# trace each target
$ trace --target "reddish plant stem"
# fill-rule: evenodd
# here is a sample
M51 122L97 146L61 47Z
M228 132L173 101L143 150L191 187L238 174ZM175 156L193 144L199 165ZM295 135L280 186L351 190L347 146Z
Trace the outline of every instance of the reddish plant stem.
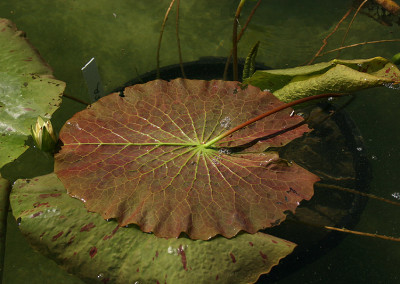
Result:
M261 3L261 0L258 0L258 1L253 8L248 17L245 24L241 30L238 35L237 40L239 42L244 33L252 18L255 13L256 10Z
M182 77L186 79L186 76L184 70L182 56L180 41L179 32L179 16L180 4L180 0L177 0L176 15L176 34L178 50L179 58L179 62L182 75Z
M158 43L156 61L157 59L157 78L161 77L160 76L160 51L163 34L168 17L175 0L172 0L168 8L164 17L164 18L161 29Z
M341 47L343 46L348 34L351 27L356 17L360 10L363 6L368 0L364 0L359 6L356 11L354 15L353 16L353 17L348 26L345 34L343 38L341 43Z
M318 186L332 189L340 190L367 197L373 199L374 199L394 205L399 206L400 206L400 202L393 201L388 199L384 198L371 194L363 192L358 191L350 188L341 187L336 185L320 183L318 183Z
M326 93L328 94L323 94L311 96L299 99L282 105L278 107L257 116L227 131L215 138L208 142L203 146L208 147L214 144L222 139L243 128L255 122L275 113L290 107L306 102L313 100L329 97L336 97L345 95L346 94L332 93Z
M323 55L348 48L354 47L362 45L378 43L393 42L399 42L400 40L400 39L390 39L388 40L383 40L371 41L359 43L349 45L334 49L327 51L318 55L319 56L323 56Z
M400 242L400 238L393 237L389 236L382 235L371 233L362 232L358 231L351 230L344 228L339 228L328 226L324 226L325 229L339 231L341 232L364 236L378 238L382 239L387 240L393 241Z
M238 43L243 35L249 24L256 10L261 3L261 0L258 0L258 1L255 6L254 6L247 19L245 24L242 28L237 37L237 43ZM223 80L227 80L227 75L230 62L232 56L233 50L231 49L229 56L228 55L224 70L223 79Z
M233 80L236 81L238 80L238 62L237 51L238 37L237 30L239 18L242 9L246 1L247 0L241 0L236 11L234 19L233 28L232 44L233 44L232 52L233 62Z
M353 8L350 8L342 18L337 24L331 33L323 39L323 44L316 54L314 56L307 64L308 65L312 64L315 59L320 56L321 53L323 49L324 49L328 42L327 43L328 38L330 38L337 30L342 22L348 17L351 12Z
M351 230L344 228L339 228L335 227L316 224L308 222L301 221L296 219L295 222L314 227L319 228L323 228L328 230L332 230L341 232L346 233L363 236L377 238L392 241L400 242L400 238L393 237L391 236L381 235L374 233L370 233L358 231Z
M78 98L71 96L65 93L63 93L62 96L68 98L72 100L88 106L89 105L91 104L87 102Z

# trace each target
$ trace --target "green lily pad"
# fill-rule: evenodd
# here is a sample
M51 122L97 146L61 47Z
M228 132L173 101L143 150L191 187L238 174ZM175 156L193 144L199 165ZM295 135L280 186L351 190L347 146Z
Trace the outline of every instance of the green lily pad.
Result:
M231 239L216 237L209 241L193 240L184 237L165 239L141 231L135 226L121 227L114 221L106 221L96 213L89 213L82 202L69 196L64 187L55 174L50 174L30 180L18 180L15 184L10 198L14 216L18 219L21 231L35 249L53 259L69 272L75 274L88 282L97 283L101 280L106 283L226 283L244 283L255 282L261 274L266 273L284 257L293 251L295 244L263 233L249 234L241 234Z
M5 164L12 161L22 154L27 148L25 141L30 134L30 126L35 123L38 115L49 118L53 112L57 109L61 101L61 96L65 88L65 83L61 81L54 79L51 68L46 64L39 54L30 44L25 37L24 33L18 30L14 24L6 19L0 19L0 168Z
M273 92L276 97L285 102L289 102L301 98L323 93L344 93L351 92L373 87L381 86L385 84L389 85L400 80L400 70L390 61L381 57L374 57L376 58L352 60L340 60L336 59L329 62L320 63L312 65L285 69L256 71L253 76L247 79L244 83L256 86L263 90L267 90Z

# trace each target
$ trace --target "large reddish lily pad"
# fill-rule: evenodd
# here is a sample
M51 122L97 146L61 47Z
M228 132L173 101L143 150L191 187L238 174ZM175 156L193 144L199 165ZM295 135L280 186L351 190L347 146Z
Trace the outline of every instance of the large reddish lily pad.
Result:
M101 99L89 108L74 115L61 130L60 137L64 145L56 156L55 171L70 195L84 200L87 210L100 213L105 219L116 218L121 226L133 223L138 225L145 232L152 232L159 237L177 237L184 231L191 239L208 239L218 234L231 238L241 230L251 233L281 223L285 218L285 210L294 211L301 200L311 198L313 194L313 185L319 178L294 163L281 160L275 152L262 152L266 147L283 145L309 131L306 125L295 126L302 122L301 117L291 115L290 109L265 118L211 145L207 143L227 130L281 104L273 95L251 86L242 91L237 82L190 80L177 79L170 82L159 80L126 88L123 94L115 93ZM249 144L253 141L259 141L248 150L234 151L239 145Z

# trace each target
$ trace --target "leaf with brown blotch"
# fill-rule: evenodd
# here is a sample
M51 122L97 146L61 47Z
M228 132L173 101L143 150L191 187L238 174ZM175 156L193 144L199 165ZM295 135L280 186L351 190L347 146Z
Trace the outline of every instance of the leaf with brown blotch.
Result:
M285 210L294 211L301 200L311 198L313 194L313 185L319 178L296 164L281 160L276 153L262 152L266 147L283 145L309 131L306 125L297 125L303 121L301 117L291 115L290 109L274 114L246 127L219 141L209 144L229 129L282 104L271 94L249 86L243 91L236 82L189 80L177 79L170 82L159 80L126 88L123 96L115 93L101 99L89 108L74 115L61 130L60 138L64 144L60 153L56 155L55 172L71 195L84 201L88 210L100 213L105 219L116 218L121 226L133 223L138 225L145 232L152 232L159 237L178 237L183 231L192 239L208 239L218 234L231 238L241 230L251 233L278 224L285 219ZM250 145L251 152L245 150L241 145Z

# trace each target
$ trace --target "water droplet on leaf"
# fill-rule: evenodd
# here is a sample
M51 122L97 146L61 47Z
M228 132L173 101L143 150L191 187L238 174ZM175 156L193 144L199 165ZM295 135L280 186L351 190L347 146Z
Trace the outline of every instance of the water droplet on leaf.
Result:
M394 192L396 193L392 193L392 197L394 197L396 199L400 200L400 192Z
M230 117L226 117L220 121L220 126L223 128L229 128L231 125L231 121Z
M97 279L102 280L104 278L104 274L103 273L100 273L97 275Z
M400 89L400 85L398 84L396 85L392 83L385 83L382 85L390 89L394 89L396 90Z
M271 159L264 161L260 162L259 166L263 167L267 167L273 160L272 157Z
M170 245L167 250L168 254L171 254L178 255L178 253L177 249L172 248Z
M222 149L218 149L220 150L218 151L220 155L224 155L222 154L226 155L230 155L231 154L231 150L226 148L220 148Z

